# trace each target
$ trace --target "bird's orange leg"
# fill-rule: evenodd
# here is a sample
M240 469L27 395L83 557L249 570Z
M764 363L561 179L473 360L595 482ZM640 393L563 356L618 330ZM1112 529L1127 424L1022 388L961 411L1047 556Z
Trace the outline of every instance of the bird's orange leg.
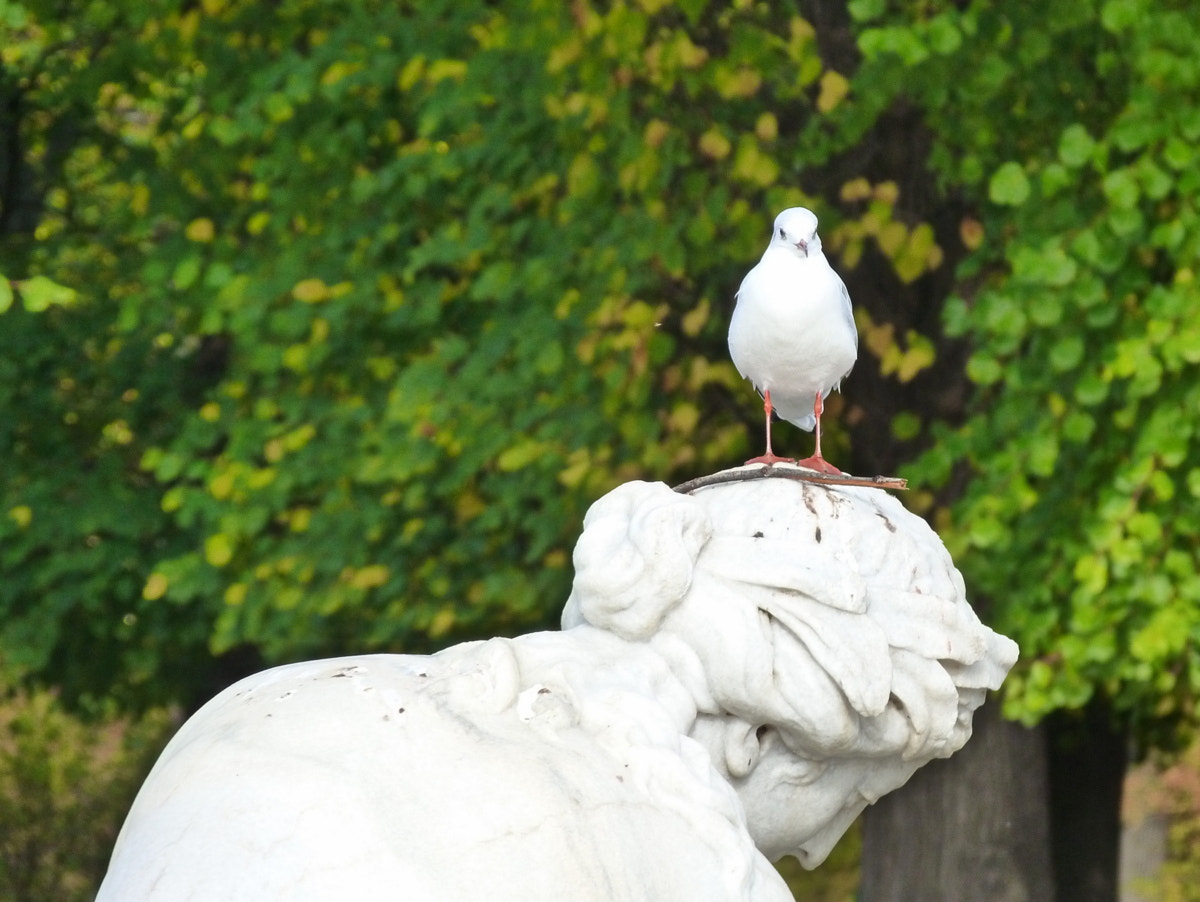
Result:
M797 461L797 465L806 468L833 475L843 475L842 471L825 461L821 452L821 418L823 411L823 399L821 394L818 390L814 403L814 413L816 421L815 428L815 448L813 456L803 460Z
M745 464L765 464L769 466L773 464L782 462L793 463L793 459L775 455L772 449L771 438L771 427L773 411L769 389L763 391L765 422L766 444L766 450L764 455L747 460Z

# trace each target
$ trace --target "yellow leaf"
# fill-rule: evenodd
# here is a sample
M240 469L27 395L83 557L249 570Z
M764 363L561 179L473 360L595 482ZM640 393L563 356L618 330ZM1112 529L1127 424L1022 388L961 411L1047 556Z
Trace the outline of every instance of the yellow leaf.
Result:
M573 36L564 43L553 48L548 55L546 66L548 72L555 75L579 58L582 48L582 43L577 36Z
M426 61L422 55L412 57L401 69L396 80L397 87L403 92L410 90L421 78L424 72Z
M25 505L19 505L8 510L8 516L22 529L27 528L32 519L32 512L31 508Z
M733 72L719 73L716 78L716 87L721 96L726 99L745 98L753 96L759 89L762 83L762 77L755 69L743 68Z
M724 160L729 155L734 145L714 126L700 136L700 153L712 160Z
M461 524L473 519L484 512L487 508L486 502L478 493L470 489L466 489L458 494L454 502L456 521Z
M856 268L861 259L864 249L864 242L860 240L853 240L845 245L840 252L839 257L842 267L849 270Z
M739 179L761 187L768 187L777 181L780 173L780 168L773 158L761 150L756 141L747 137L740 141L733 168L733 175Z
M881 251L890 259L894 259L898 252L905 244L908 238L908 230L904 224L894 221L886 224L879 231L876 237Z
M246 481L249 488L253 490L257 490L265 487L271 484L274 480L276 476L276 471L272 468L257 468L251 470Z
M305 303L317 303L327 300L330 296L330 290L324 281L318 278L308 278L296 284L293 289L293 296L298 300Z
M132 196L130 202L130 207L131 211L140 216L145 215L149 206L150 190L145 184L139 184L134 187Z
M447 607L440 610L435 614L430 623L428 631L430 638L437 639L449 632L454 626L456 619L455 609Z
M235 483L235 475L231 472L227 471L214 476L209 483L209 492L212 497L218 500L223 500L229 497L232 493Z
M285 367L295 372L300 373L306 369L308 353L309 347L304 344L292 344L284 352L282 356L282 362Z
M185 236L190 240L194 242L203 243L211 242L215 234L215 228L211 219L205 218L198 218L189 223L185 230Z
M131 443L134 439L134 434L124 419L119 419L105 425L100 432L106 439L118 445L126 445Z
M697 406L689 402L679 402L671 411L668 418L668 425L671 430L686 436L693 434L700 420L700 412Z
M662 144L669 132L669 127L667 123L659 119L653 119L647 125L644 131L643 139L645 144L652 148L658 148Z
M153 572L147 580L142 593L143 598L148 601L153 601L163 597L167 590L169 583L168 579L164 574L157 572Z
M218 568L223 567L231 561L233 556L233 546L228 535L221 532L208 537L204 544L204 552L206 561L212 566Z
M755 132L758 138L763 141L768 142L775 140L778 135L778 119L772 112L765 112L759 116L755 128Z
M390 575L390 570L387 566L377 564L361 568L356 571L350 582L354 588L365 590L379 587L387 581Z
M858 177L844 184L840 191L840 199L846 202L853 202L870 198L872 191L870 183L865 177Z
M593 462L588 451L584 449L578 449L569 456L567 464L559 470L558 477L559 482L569 488L577 488L593 468Z
M834 70L828 70L820 77L818 98L815 104L820 112L827 113L834 109L846 96L849 91L849 82L844 76Z
M247 221L245 226L247 231L250 235L258 235L265 229L271 218L269 213L265 211L259 211L251 216Z
M467 71L467 64L464 60L446 59L440 59L430 64L426 72L426 81L431 84L435 84L445 79L461 80Z
M902 382L906 383L910 381L920 372L933 364L936 354L932 342L927 338L912 330L908 330L906 334L908 348L900 361L896 371L897 378Z
M581 153L573 160L568 169L567 178L568 193L573 196L585 195L590 193L599 183L600 176L598 168L591 154Z
M227 605L232 606L237 606L243 603L247 594L247 587L245 583L238 582L230 585L226 590L224 594L224 600Z
M325 86L330 86L363 69L366 65L361 62L336 61L325 70L320 79L320 83Z
M975 251L982 245L984 238L984 227L980 221L970 217L965 217L960 224L960 237L965 247L969 250Z
M688 69L694 69L704 64L708 59L708 50L692 42L689 36L681 31L677 33L673 47L677 60L682 67Z
M887 180L876 185L873 191L875 198L882 203L890 206L895 204L899 197L899 187L895 181Z
M282 438L284 449L289 452L295 452L306 446L316 434L316 429L312 424L306 423L284 435Z
M546 449L546 444L532 439L521 439L515 444L505 449L496 456L495 463L496 467L502 472L511 472L525 468L542 455Z
M816 34L815 27L805 19L797 16L792 18L789 24L790 42L798 44L803 44L815 38Z
M711 306L707 298L702 298L695 308L682 316L681 325L684 334L690 337L696 337L710 318Z
M882 360L891 350L895 349L894 326L889 323L871 325L864 333L864 345L871 351L873 355Z

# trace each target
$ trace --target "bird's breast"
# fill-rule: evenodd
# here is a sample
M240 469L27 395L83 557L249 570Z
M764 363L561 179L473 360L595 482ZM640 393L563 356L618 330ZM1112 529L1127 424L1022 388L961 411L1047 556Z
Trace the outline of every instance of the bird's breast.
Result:
M741 286L729 333L730 352L737 369L760 389L771 389L774 396L783 391L811 397L817 391L828 392L852 367L857 357L857 342L852 320L848 318L840 280L828 266L814 267L761 264L749 273Z

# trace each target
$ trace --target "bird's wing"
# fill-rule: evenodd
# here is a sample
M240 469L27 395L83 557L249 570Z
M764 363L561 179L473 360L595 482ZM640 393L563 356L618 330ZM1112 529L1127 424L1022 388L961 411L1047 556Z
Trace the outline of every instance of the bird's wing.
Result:
M859 339L853 315L851 301L848 290L844 282L839 275L838 280L840 291L840 299L843 315L848 324L853 337L856 351L857 351Z
M840 301L843 315L848 325L854 343L856 358L859 345L859 337L854 319L850 296L844 281L836 274L840 290ZM853 369L854 363L851 364L838 380L834 387L840 390L840 382L847 377Z

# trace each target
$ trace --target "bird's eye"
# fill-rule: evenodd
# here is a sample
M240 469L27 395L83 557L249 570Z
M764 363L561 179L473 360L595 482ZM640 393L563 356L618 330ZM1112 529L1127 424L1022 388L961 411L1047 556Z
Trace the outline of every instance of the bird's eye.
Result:
M786 238L785 230L781 227L780 229L779 227L779 237L782 239Z

